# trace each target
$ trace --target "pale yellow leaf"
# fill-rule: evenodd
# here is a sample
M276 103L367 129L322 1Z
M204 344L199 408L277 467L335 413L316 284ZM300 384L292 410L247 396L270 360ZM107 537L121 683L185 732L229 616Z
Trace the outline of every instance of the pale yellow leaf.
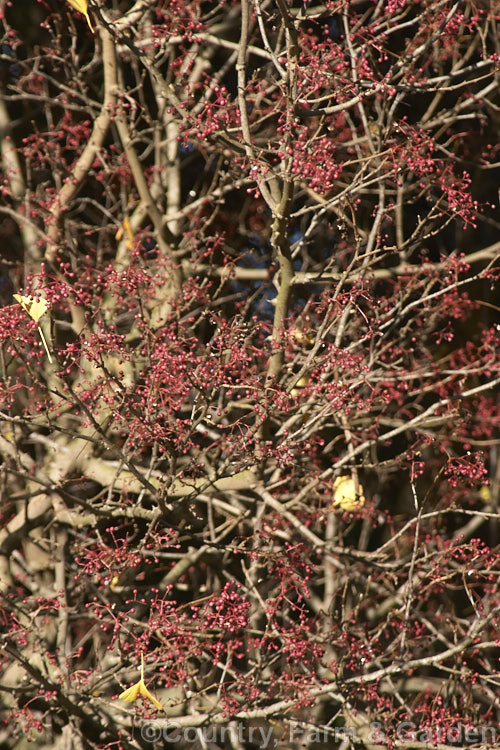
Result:
M13 296L21 305L27 314L34 320L38 322L43 315L49 310L49 304L42 296L37 299L19 294L14 294ZM43 331L39 328L39 333L50 363L53 362Z
M365 499L362 486L358 483L358 490L357 494L354 480L350 477L343 476L336 479L333 486L333 506L342 508L342 510L351 511L363 506L365 503Z
M87 0L66 0L71 6L84 15L90 28L92 32L94 31L88 13L88 5Z
M35 300L34 298L17 294L12 295L21 305L25 311L33 320L37 321L49 310L49 304L42 296Z

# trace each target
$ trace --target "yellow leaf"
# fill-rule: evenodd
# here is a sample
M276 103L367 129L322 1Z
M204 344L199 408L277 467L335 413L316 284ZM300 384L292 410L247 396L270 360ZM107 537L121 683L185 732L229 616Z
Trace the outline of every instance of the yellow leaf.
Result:
M140 692L140 681L124 691L119 695L119 699L128 702L132 702L136 700L139 696Z
M311 333L307 333L297 328L290 330L291 337L298 343L309 346L313 346L315 341L315 337Z
M119 695L119 699L128 702L133 702L140 696L141 696L151 701L158 710L163 710L163 706L150 692L146 686L144 680L144 664L142 654L141 657L141 677L139 681L124 691Z
M37 322L49 309L49 304L42 296L38 299L17 294L12 295L21 305L27 314Z
M308 385L311 379L311 373L306 373L303 377L302 376L291 390L290 394L292 398L296 398L300 395L302 390Z
M123 226L127 236L127 240L126 244L128 250L133 250L134 246L134 236L132 228L129 217L125 216L123 223Z
M363 506L365 503L365 499L362 486L358 484L358 490L357 494L354 480L350 477L343 476L336 479L333 486L333 506L342 508L342 510L351 511Z
M479 495L482 500L486 503L487 503L491 502L492 498L490 487L486 485L481 486L481 487L479 491Z
M140 696L141 696L151 701L158 710L163 710L163 706L150 692L146 686L142 677L139 681L119 695L119 699L128 702L133 702Z
M92 33L94 30L91 23L88 13L88 5L87 0L66 0L71 6L84 15L86 19Z
M117 231L115 235L115 239L119 242L123 239L124 235L126 235L126 246L128 250L133 250L134 246L134 236L132 226L130 220L127 215L124 219L122 224Z

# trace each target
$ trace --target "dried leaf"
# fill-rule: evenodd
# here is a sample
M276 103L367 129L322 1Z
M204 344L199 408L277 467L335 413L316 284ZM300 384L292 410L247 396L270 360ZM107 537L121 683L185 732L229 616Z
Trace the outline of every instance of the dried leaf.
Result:
M88 13L88 5L87 0L66 0L71 6L84 15L86 19L92 33L94 30L91 23Z
M34 298L17 294L12 295L21 305L27 314L34 320L38 322L43 315L49 310L49 304L42 296L35 300ZM38 327L39 334L43 345L47 354L50 364L53 362L43 331Z
M365 504L365 499L362 486L358 484L358 490L357 494L354 480L350 477L343 476L336 479L333 486L333 501L332 505L335 507L340 507L342 510L351 511L355 510Z

